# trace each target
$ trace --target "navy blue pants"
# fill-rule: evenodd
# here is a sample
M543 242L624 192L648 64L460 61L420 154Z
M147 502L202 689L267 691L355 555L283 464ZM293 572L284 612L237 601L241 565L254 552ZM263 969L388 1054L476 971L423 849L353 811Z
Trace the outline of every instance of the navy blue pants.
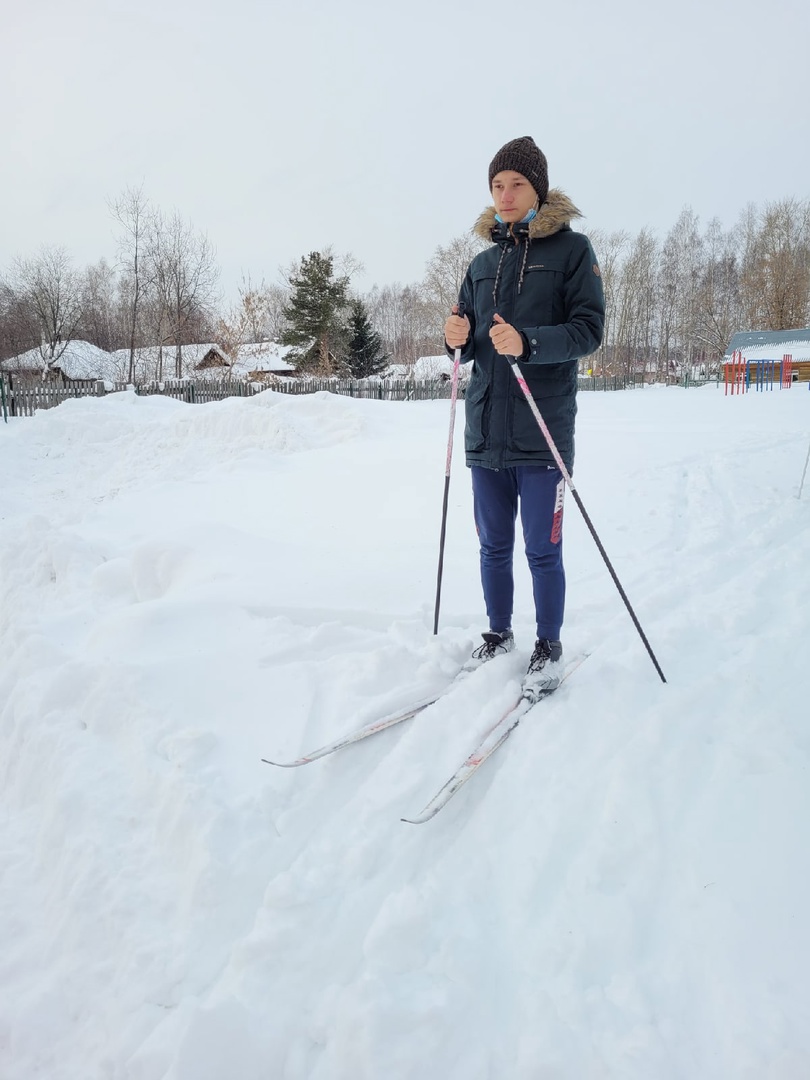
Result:
M516 519L519 506L527 558L532 578L538 638L559 639L563 620L565 597L565 577L562 558L562 522L565 481L557 467L537 466L520 466L498 470L471 466L475 521L480 543L480 567L485 603L491 630L501 632L511 627L514 595L513 561Z

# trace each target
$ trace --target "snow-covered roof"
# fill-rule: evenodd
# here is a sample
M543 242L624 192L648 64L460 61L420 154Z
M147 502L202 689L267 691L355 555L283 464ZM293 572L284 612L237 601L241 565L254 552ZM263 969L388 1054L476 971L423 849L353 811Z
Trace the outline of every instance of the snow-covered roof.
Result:
M119 361L116 356L85 341L75 340L68 343L55 365L68 377L72 379L100 379L114 381L124 377ZM45 364L37 347L5 361L0 365L4 370L12 372L19 371L43 370Z
M443 375L452 375L455 361L446 355L446 354L432 356L421 356L415 362L413 368L413 376L418 379L427 379L438 378ZM466 365L460 370L466 374L467 367Z
M228 377L245 378L252 372L294 372L294 366L284 359L290 348L272 342L241 345L238 362L229 367L224 349L216 343L196 343L182 346L183 368L185 376L216 378ZM110 353L84 341L77 340L69 343L55 365L68 379L100 379L112 382L119 382L128 379L130 349L119 349ZM135 380L154 378L157 373L159 354L158 345L135 349ZM41 371L45 365L38 349L33 349L0 363L2 369L10 372ZM175 345L164 345L163 350L163 376L168 377L174 374ZM223 365L198 370L198 366L212 350L223 358Z
M244 344L240 347L238 360L233 366L234 373L245 374L256 371L267 372L282 372L295 370L293 365L284 358L290 352L290 347L273 342Z
M770 360L781 361L784 355L791 355L794 361L810 361L810 328L781 331L741 332L734 334L726 350L724 359L730 360L734 351L741 351L745 360Z
M219 353L224 358L224 354L220 346L215 343L196 343L182 345L183 368L187 372L193 371L212 349ZM135 349L135 363L136 373L143 371L151 374L157 366L160 353L160 347L156 345ZM175 344L162 346L164 370L173 363L175 355ZM111 354L122 361L125 369L128 369L130 349L120 349Z
M188 376L192 374L219 377L227 373L240 379L255 371L274 372L293 371L293 365L283 359L290 347L271 342L245 344L240 347L238 360L233 366L228 365L226 353L218 343L209 342L183 345L182 350L184 373ZM157 365L159 351L157 345L136 350L136 371L153 372ZM202 371L196 369L212 350L220 355L225 362L221 369L215 366ZM175 346L168 345L163 347L164 373L173 362ZM125 356L128 364L129 350L118 350Z

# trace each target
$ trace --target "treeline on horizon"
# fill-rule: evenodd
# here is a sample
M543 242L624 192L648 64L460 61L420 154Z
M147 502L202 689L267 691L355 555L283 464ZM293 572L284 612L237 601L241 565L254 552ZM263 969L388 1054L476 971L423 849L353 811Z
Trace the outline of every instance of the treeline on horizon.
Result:
M85 340L108 352L161 345L168 355L166 375L182 375L182 345L215 341L234 360L242 344L266 341L300 344L310 331L313 348L297 348L296 357L304 369L332 373L344 369L350 346L352 319L377 336L376 355L388 363L409 366L419 357L443 352L442 327L472 257L486 245L469 233L438 246L427 261L423 280L409 284L393 283L358 292L350 282L362 265L351 255L324 250L318 263L323 281L301 290L314 252L279 270L276 283L241 281L236 302L224 306L218 287L219 271L214 248L206 235L176 213L169 215L152 205L141 189L128 189L108 207L117 227L116 259L78 268L64 247L45 247L0 269L0 362L38 347L44 369L58 364L58 356L70 340ZM582 365L595 372L628 375L646 370L665 375L680 371L713 373L735 331L800 329L810 323L810 200L789 197L760 206L749 205L730 229L714 218L704 226L691 208L686 207L663 239L645 227L636 234L587 228L599 261L606 294L606 325L603 346ZM319 311L329 322L329 346L317 342ZM312 302L311 288L322 288L320 299Z

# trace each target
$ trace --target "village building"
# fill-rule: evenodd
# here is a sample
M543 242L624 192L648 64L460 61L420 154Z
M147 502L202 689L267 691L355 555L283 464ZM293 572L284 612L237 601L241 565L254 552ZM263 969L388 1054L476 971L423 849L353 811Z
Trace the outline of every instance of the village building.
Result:
M732 364L735 354L741 354L742 360L752 367L759 362L773 366L773 379L780 384L782 380L782 366L790 356L791 376L793 382L810 382L810 328L781 331L757 331L739 332L733 335L723 358L723 364Z
M0 371L29 380L45 380L64 384L93 381L104 382L109 388L128 381L130 369L130 349L123 349L107 352L85 341L75 340L68 343L55 362L47 364L37 348L0 362ZM222 347L215 343L182 345L183 378L187 379L204 378L262 382L295 374L294 366L284 359L288 347L268 342L240 346L236 361L232 362ZM170 381L175 378L175 345L140 347L134 351L134 382L141 383L157 380Z

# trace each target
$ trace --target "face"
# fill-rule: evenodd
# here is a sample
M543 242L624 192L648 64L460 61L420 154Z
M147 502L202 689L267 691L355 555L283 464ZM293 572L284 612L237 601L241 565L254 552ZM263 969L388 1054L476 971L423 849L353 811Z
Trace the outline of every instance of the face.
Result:
M520 173L513 171L501 171L494 176L492 183L492 194L496 210L504 222L512 223L521 221L536 204L537 200L537 193L527 179Z

